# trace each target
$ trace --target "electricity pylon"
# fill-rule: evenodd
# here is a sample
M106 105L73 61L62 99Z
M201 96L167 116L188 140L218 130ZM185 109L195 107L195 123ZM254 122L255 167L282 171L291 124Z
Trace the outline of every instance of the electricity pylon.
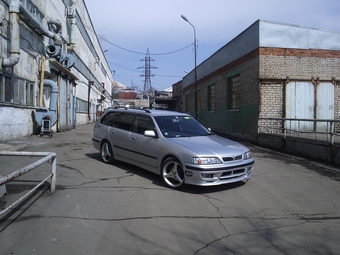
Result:
M153 61L155 61L150 57L149 50L148 48L144 59L141 59L141 61L144 61L144 66L140 67L137 68L140 69L144 69L144 74L140 75L141 77L145 77L143 93L149 96L152 92L151 80L150 78L154 76L151 72L151 69L157 69L157 67L151 66L150 62Z

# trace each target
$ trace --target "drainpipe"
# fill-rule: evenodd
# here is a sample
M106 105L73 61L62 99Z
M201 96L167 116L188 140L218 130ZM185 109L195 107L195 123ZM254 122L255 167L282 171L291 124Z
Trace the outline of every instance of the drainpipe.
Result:
M19 21L20 3L17 1L11 1L9 9L10 32L10 46L9 57L4 59L2 59L1 66L4 68L8 67L12 67L18 63L20 56L20 38L19 40L20 35L19 24L18 19Z
M49 21L49 23L55 25L57 28L58 33L54 33L50 31L45 29L39 22L34 19L29 12L22 6L20 2L16 0L12 0L9 7L10 33L10 46L9 57L2 59L1 64L2 68L11 67L17 64L20 58L20 34L19 21L20 15L36 30L41 34L54 40L55 45L62 45L62 39L60 35L61 25L60 21Z
M75 38L76 20L76 13L75 15L76 7L76 0L71 0L71 4L70 7L72 11L72 14L68 17L70 17L70 22L71 24L69 38L69 44L70 44L68 48L71 50L73 50L75 46L76 42Z

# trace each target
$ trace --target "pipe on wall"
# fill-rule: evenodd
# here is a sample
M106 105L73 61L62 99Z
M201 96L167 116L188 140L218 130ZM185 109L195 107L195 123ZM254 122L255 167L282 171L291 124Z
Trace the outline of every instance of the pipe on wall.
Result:
M46 119L49 124L49 128L46 129L50 132L50 127L54 126L57 121L58 117L57 115L58 95L58 86L56 82L52 80L46 79L44 81L44 86L50 87L51 89L50 100L48 109L36 109L36 114L35 118L38 125L38 126L42 127L45 125L43 124ZM45 128L44 131L46 131Z
M71 0L71 4L70 7L72 8L73 12L71 16L69 17L71 18L70 21L71 25L70 29L69 42L69 49L72 50L74 49L76 42L75 38L76 20L76 16L75 12L76 8L76 0Z
M49 107L49 111L53 111L55 112L57 111L58 93L58 88L57 84L53 80L45 79L44 82L44 86L47 86L51 88L50 102Z
M56 25L57 29L58 32L56 33L50 31L43 27L38 21L33 18L29 11L20 4L20 13L26 22L27 22L37 31L41 34L45 36L54 40L54 44L59 45L63 44L62 43L62 40L60 35L59 33L61 29L61 22L57 20L50 20L49 19L48 24L51 24Z
M0 65L4 68L8 67L12 67L18 63L20 58L20 33L19 20L21 15L24 19L27 22L36 30L41 34L54 40L55 45L62 45L62 39L60 34L61 28L61 21L51 20L50 19L49 24L55 25L57 29L57 33L52 32L46 29L36 20L32 16L28 10L22 6L18 0L12 0L9 7L10 34L10 49L8 58L3 58Z

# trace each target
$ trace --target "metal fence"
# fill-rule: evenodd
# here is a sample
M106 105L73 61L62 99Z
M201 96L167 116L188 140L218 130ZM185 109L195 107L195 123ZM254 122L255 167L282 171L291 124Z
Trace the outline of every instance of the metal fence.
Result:
M303 139L307 139L331 144L340 143L340 120L328 119L309 119L287 118L272 118L260 117L258 120L258 134L265 134L282 135L285 139L289 137L292 138Z
M50 188L51 192L54 192L56 183L56 164L57 158L56 153L48 152L28 152L6 151L0 151L0 156L42 156L44 157L35 162L3 177L0 178L0 186L29 172L35 169L41 165L51 160L51 173L43 180L27 193L16 201L0 212L0 215L5 213L12 208L22 201L30 195L50 178L51 178Z

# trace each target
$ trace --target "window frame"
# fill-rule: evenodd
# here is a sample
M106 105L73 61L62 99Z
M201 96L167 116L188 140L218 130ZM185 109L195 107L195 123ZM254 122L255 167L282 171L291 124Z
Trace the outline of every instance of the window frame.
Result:
M21 78L16 76L4 73L0 73L0 103L7 103L15 105L26 106L34 106L35 102L34 98L35 96L35 83L26 79Z

